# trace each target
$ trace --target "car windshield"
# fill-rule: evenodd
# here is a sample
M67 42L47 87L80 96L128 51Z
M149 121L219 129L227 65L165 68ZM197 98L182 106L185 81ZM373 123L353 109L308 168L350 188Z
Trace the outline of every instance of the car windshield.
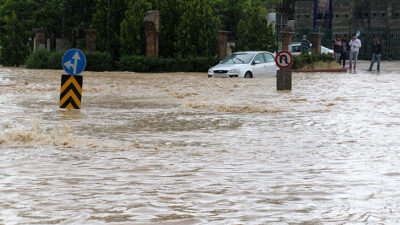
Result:
M253 58L255 54L251 53L234 53L223 60L222 59L221 64L246 64L250 63L250 62Z

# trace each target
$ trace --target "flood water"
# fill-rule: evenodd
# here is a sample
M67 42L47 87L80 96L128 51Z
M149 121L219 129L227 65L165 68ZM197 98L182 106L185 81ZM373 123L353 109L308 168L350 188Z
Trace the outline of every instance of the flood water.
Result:
M360 71L356 74L294 74L292 92L276 92L276 78L244 79L237 78L225 79L207 78L207 74L143 74L118 72L100 73L84 72L82 110L59 110L58 105L62 71L17 69L0 67L0 224L222 224L400 224L400 73L399 62L384 62L381 74ZM358 68L368 67L365 61Z

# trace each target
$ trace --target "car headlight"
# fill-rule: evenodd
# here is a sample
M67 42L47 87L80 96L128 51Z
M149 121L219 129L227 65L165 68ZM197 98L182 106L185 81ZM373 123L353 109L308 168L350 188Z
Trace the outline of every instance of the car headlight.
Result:
M233 69L229 70L229 73L239 73L239 70L237 69Z
M211 67L208 71L208 73L212 73L213 72Z

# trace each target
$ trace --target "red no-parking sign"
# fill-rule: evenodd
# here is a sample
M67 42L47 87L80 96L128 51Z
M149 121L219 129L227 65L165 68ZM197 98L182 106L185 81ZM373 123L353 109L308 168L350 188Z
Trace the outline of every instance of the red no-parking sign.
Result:
M282 69L286 69L290 67L293 63L293 57L291 53L287 51L281 51L276 55L275 60L277 66Z

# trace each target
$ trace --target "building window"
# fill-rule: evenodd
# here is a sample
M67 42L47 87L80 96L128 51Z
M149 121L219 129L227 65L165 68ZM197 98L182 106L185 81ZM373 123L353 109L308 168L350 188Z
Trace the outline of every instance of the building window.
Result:
M387 15L384 13L382 13L382 16L385 17Z
M365 13L365 17L368 17L370 15L367 13Z
M336 18L339 18L339 14L336 14Z
M376 13L373 13L373 16L376 17Z
M306 18L309 18L309 15L305 15Z
M300 18L300 15L298 13L297 18Z
M345 18L348 18L348 16L349 15L345 14Z

